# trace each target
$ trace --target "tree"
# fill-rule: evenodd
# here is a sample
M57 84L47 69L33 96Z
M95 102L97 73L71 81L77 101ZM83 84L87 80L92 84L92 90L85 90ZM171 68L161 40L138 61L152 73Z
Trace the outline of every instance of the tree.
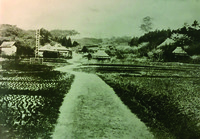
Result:
M88 52L89 51L87 47L85 46L83 46L82 51L84 53Z
M127 43L131 46L138 46L138 42L139 38L137 37L133 37L129 43Z
M67 47L72 47L72 42L70 36L67 40Z
M29 56L33 56L34 54L34 48L31 48L27 42L27 41L24 40L20 38L19 37L16 41L16 43L15 43L17 47L17 53L16 51L17 56L22 56L20 55Z
M68 39L65 37L63 37L62 41L61 39L61 44L66 47L72 47L73 46L70 36Z
M195 20L192 25L192 26L196 28L199 27L199 24L197 20Z
M149 32L152 28L152 18L149 16L147 16L143 18L143 22L140 27L142 31L143 30L145 32Z
M73 42L73 47L75 47L79 45L80 44L76 41Z
M61 45L63 46L67 46L67 41L66 37L63 37L61 41Z
M51 33L47 30L43 28L41 29L40 30L40 43L41 45L45 45L45 43L50 43L52 38L52 37Z

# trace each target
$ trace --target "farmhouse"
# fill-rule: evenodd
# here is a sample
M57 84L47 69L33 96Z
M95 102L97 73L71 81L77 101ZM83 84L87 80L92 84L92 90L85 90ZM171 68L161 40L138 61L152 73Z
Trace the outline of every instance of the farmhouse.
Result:
M177 56L188 56L187 52L186 52L181 48L183 47L177 47L172 53L176 55Z
M15 46L15 42L13 41L6 42L6 41L2 43L0 47L0 51L1 55L5 55L9 56L16 55L17 47Z
M162 48L167 45L172 45L176 42L172 39L168 38L166 40L156 47L158 48Z
M99 47L98 45L85 45L84 47L83 45L82 52L92 52L93 53L98 51Z
M103 60L110 59L109 55L103 50L98 50L97 52L92 55L93 60L94 59Z
M58 54L59 52L59 57L68 58L72 58L72 50L69 49L64 47L65 48L57 48Z
M57 45L53 46L49 45L46 45L40 48L39 49L39 56L42 57L43 57L45 52L45 54L49 53L50 55L50 53L56 55L53 57L59 57L68 58L72 58L72 50L67 48L63 46Z
M190 56L186 53L188 52L186 52L181 48L183 47L177 47L172 53L174 54L174 58L177 60L187 60L189 57Z

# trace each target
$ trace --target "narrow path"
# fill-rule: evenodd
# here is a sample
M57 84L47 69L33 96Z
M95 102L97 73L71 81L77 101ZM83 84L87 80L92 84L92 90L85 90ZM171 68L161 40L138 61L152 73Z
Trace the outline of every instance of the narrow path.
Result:
M75 79L68 94L65 97L62 105L60 108L60 113L55 130L53 134L53 139L95 139L150 139L154 136L148 131L146 126L126 107L111 88L103 81L96 75L92 74L83 73L75 72L71 72L75 75ZM56 70L65 71L71 67L66 68L60 68Z

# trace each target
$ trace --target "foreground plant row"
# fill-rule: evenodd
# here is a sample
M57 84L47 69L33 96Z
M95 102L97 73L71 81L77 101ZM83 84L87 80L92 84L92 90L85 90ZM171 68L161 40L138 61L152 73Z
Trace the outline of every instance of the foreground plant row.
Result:
M74 77L74 76L70 74L62 73L55 71L40 71L42 72L22 73L24 72L18 73L5 73L1 74L0 87L0 136L6 138L21 138L19 139L28 138L50 138L51 135L57 120L59 112L59 107L61 106L64 96L69 90Z
M200 138L200 106L199 108L200 100L199 93L200 89L199 85L200 81L198 78L174 78L176 77L168 78L140 77L133 77L129 76L125 77L119 76L121 74L99 74L100 77L115 90L116 93L127 106L144 122L150 127L152 132L159 138L165 136L165 138L191 139Z

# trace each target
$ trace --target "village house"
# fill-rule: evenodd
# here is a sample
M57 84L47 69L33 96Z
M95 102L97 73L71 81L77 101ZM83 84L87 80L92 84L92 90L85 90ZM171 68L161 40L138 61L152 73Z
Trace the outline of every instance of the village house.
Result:
M49 44L48 44L40 48L39 49L39 56L42 57L43 57L45 52L47 55L47 53L55 55L52 57L57 57L68 58L72 58L72 50L63 46L58 45L52 46Z
M110 59L109 55L103 50L98 50L97 52L92 55L92 57L93 59L102 60Z
M182 47L178 46L172 53L174 54L174 58L177 60L185 60L189 58L189 57L186 51L184 51Z
M88 52L93 53L98 51L99 47L98 45L85 45L84 47L83 45L82 52Z
M168 38L166 40L156 47L160 49L161 47L161 49L167 45L172 45L176 42L172 39Z
M183 47L177 47L172 53L176 56L188 56L187 52L186 52L181 48Z
M1 56L7 55L5 56L11 56L16 55L17 49L16 45L15 47L15 42L13 41L8 41L10 42L5 41L1 44L0 48L0 52Z
M67 48L58 48L57 50L59 54L59 57L68 58L72 58L72 50Z

